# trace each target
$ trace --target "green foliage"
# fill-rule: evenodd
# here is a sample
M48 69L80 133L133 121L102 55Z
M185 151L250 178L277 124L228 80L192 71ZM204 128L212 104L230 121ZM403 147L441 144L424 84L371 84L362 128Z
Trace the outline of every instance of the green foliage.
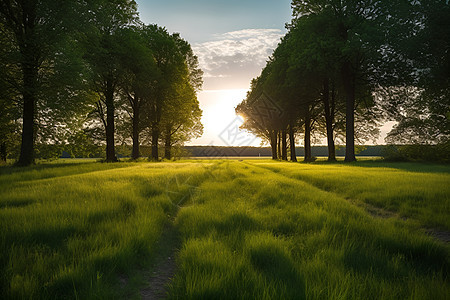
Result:
M53 1L39 1L33 0L24 2L15 0L1 2L0 9L0 25L2 33L2 39L8 39L8 47L0 56L2 66L6 66L6 77L4 81L8 82L7 92L14 105L14 115L22 115L13 119L21 121L22 141L19 163L25 165L32 163L34 158L34 143L44 143L51 139L58 141L61 137L66 125L71 123L85 108L85 71L84 64L81 58L82 52L79 46L79 30L82 26L83 20L78 23L72 21L83 15L82 4L76 1L57 3Z
M443 162L447 163L450 162L450 142L442 143L435 145L389 145L383 148L383 156L385 160L390 161L420 161L439 162Z

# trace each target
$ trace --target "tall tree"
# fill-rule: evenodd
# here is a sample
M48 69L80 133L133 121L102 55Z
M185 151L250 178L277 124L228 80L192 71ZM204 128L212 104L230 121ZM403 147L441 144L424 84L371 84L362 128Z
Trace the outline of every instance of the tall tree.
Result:
M397 63L393 69L397 70L397 80L391 78L379 93L380 103L390 119L398 122L388 135L387 141L391 143L414 143L427 144L444 143L450 140L450 42L450 5L449 1L433 0L419 1L411 1L398 9L392 27L396 29L389 32L390 41L388 54L393 58L383 60Z
M337 30L335 39L339 48L339 55L336 60L338 64L342 81L343 92L346 100L346 155L345 160L349 162L356 160L355 153L355 121L356 97L358 90L362 87L366 88L371 86L366 84L361 85L361 82L365 83L371 79L376 79L370 76L376 66L373 62L378 60L381 52L380 49L384 42L386 29L384 26L389 16L387 12L389 6L387 1L382 1L366 0L362 1L352 0L347 1L331 0L293 0L292 4L294 17L298 19L310 15L318 15L325 16L334 26Z
M131 27L125 30L126 42L127 50L130 55L125 55L122 63L124 67L124 72L120 84L121 96L126 104L124 107L130 117L131 121L132 153L131 155L134 160L140 158L140 136L142 131L145 127L146 118L142 116L142 111L145 110L145 106L151 99L152 91L155 87L155 83L158 78L158 72L150 45L147 42L145 38L145 30L141 27Z
M80 71L74 73L70 82L59 77L55 82L49 79L55 74L62 74L56 71L59 66L70 66L75 60L67 56L70 51L70 45L73 37L71 34L76 26L72 21L74 13L79 11L79 3L72 1L57 2L48 0L32 0L26 1L18 0L0 1L0 20L2 28L12 39L12 55L8 56L8 67L18 71L19 76L15 77L13 85L18 94L22 116L22 132L20 156L17 164L24 166L34 163L34 145L36 134L36 120L39 108L42 113L47 107L41 102L41 108L39 102L45 99L48 94L48 90L69 90L72 85L79 77ZM68 76L64 76L66 80Z
M169 34L166 29L154 25L150 25L145 27L146 33L145 38L151 47L156 66L158 70L158 77L155 81L152 91L146 106L146 115L149 117L152 154L150 158L153 160L159 160L159 144L163 131L165 135L165 141L167 145L172 144L171 138L184 125L182 120L189 121L191 117L195 119L196 114L200 113L200 109L193 109L192 105L198 105L196 94L201 87L202 83L202 72L198 66L198 59L193 53L190 45L177 34ZM178 101L185 101L189 107L177 105ZM181 110L187 108L187 115ZM165 149L170 152L170 145ZM194 128L199 129L198 125Z
M127 40L125 27L137 21L137 7L135 1L127 0L116 0L112 1L102 0L98 0L93 2L87 18L91 21L91 26L87 32L86 45L87 50L85 57L89 64L92 74L93 89L98 95L99 99L96 103L96 111L104 126L106 138L106 162L116 162L117 158L115 152L115 118L117 94L119 90L119 85L125 73L125 68L123 62L125 57L133 54L128 51L126 47Z
M174 34L173 36L178 51L184 62L177 67L178 71L172 81L172 91L171 96L167 98L163 110L163 118L162 123L164 146L165 151L164 158L171 159L172 146L177 143L182 143L192 138L199 137L203 131L203 127L200 121L202 112L197 99L197 92L201 89L203 82L202 78L203 72L199 67L198 59L194 54L191 47L188 42L181 38L178 34Z

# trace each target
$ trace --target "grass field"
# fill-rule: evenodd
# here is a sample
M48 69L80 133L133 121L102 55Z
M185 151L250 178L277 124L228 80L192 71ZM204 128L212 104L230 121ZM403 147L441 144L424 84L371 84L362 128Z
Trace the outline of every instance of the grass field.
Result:
M450 231L450 166L429 165L414 163L385 163L381 161L364 161L352 164L318 162L311 164L278 162L267 160L194 160L176 162L107 164L79 161L37 165L29 168L0 167L0 299L73 299L139 298L148 273L157 272L155 265L167 251L175 251L176 271L168 286L168 298L177 299L447 299L450 294L450 245L432 235L437 232L446 237Z

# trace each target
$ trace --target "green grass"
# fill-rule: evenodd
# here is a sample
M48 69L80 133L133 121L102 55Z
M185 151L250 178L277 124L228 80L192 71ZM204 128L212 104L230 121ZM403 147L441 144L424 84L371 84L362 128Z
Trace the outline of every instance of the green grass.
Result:
M431 165L416 163L388 163L367 161L350 165L340 164L304 164L298 165L286 164L261 163L257 165L288 177L307 182L320 189L331 192L357 203L366 203L398 214L404 218L411 218L419 222L425 227L439 228L450 231L450 165Z
M446 299L449 294L450 246L424 234L424 228L438 228L449 230L449 191L450 173L446 167L415 164L406 165L367 161L349 165L318 162L314 164L283 163L266 160L225 161L217 160L197 160L172 163L123 163L117 164L83 163L45 164L27 168L0 167L0 299L120 298L137 297L138 288L131 292L120 288L119 277L126 277L133 281L139 272L150 267L160 248L160 238L171 221L180 239L175 278L170 282L169 298L179 299ZM389 218L379 218L368 213L365 204L396 212Z

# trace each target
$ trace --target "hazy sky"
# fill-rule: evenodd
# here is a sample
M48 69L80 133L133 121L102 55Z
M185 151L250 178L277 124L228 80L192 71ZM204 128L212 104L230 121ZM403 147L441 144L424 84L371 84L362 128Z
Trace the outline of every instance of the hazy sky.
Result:
M215 35L245 29L275 29L284 30L284 24L290 21L291 12L290 5L290 0L138 0L139 9L141 18L145 23L155 23L166 27L171 31L178 32L192 44L211 41Z
M200 65L204 73L204 82L203 91L198 94L203 115L204 135L199 139L192 141L190 145L259 145L260 141L236 131L239 123L234 112L235 106L243 100L250 85L251 79L259 75L267 60L285 32L285 23L290 22L291 16L290 0L188 0L137 0L141 20L146 24L155 23L166 28L171 32L177 32L192 45L195 54L199 57Z
M195 53L199 58L200 66L204 72L204 83L203 90L198 96L203 113L202 122L204 126L204 133L202 137L189 143L189 145L223 145L244 146L248 145L259 146L260 140L238 131L238 127L241 122L234 113L234 109L245 97L246 93L249 88L251 79L259 75L268 58L276 47L281 37L286 33L285 24L291 21L291 0L137 0L141 20L147 24L156 24L167 28L171 33L177 32L190 43Z

